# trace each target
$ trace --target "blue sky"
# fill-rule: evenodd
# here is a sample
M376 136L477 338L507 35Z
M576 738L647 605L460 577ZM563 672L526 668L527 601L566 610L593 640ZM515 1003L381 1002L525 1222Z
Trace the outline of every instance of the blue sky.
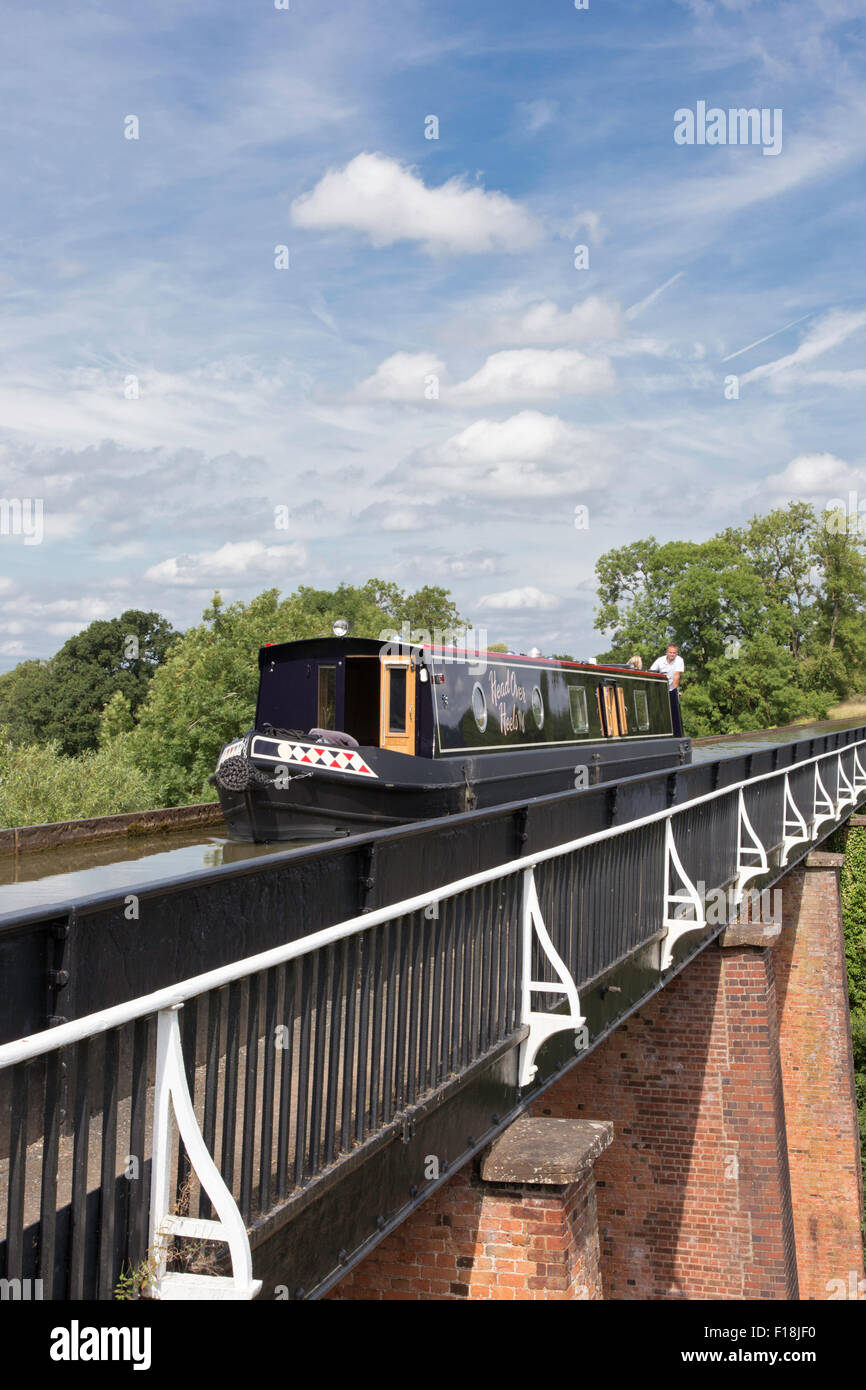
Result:
M596 557L642 536L699 539L798 495L821 506L854 490L866 505L863 403L866 380L866 294L863 289L866 23L862 3L626 0L442 3L245 0L244 5L152 0L145 6L85 3L7 14L1 115L4 215L0 232L0 499L43 499L43 541L0 533L0 667L50 653L86 623L132 606L159 609L181 628L196 621L215 587L229 600L302 583L328 587L377 575L410 586L443 583L489 639L589 656L606 645L593 626ZM675 112L707 107L781 110L782 151L766 156L759 144L676 144ZM575 246L587 247L589 267L575 268ZM588 526L575 528L575 507L587 508Z

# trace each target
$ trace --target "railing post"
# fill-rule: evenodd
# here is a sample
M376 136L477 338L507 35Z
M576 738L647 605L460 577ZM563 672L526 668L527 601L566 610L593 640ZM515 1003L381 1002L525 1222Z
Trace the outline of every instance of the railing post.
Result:
M584 1029L585 1019L581 1012L578 991L571 974L553 945L542 918L534 875L534 867L523 870L521 915L522 929L522 1002L521 1021L531 1031L520 1047L519 1086L523 1088L529 1085L536 1073L535 1057L545 1041L557 1033L572 1030L577 1034ZM532 978L533 939L536 939L558 978L559 983L539 981ZM568 1013L537 1012L532 1009L532 997L534 993L556 994L567 998Z
M252 1278L252 1259L246 1227L231 1194L204 1143L193 1108L185 1074L178 1016L180 1004L158 1012L157 1059L154 1105L150 1229L150 1247L157 1263L153 1294L159 1300L199 1299L249 1301L260 1291L261 1281ZM181 1142L185 1145L193 1169L221 1219L214 1221L189 1217L170 1212L172 1128L170 1114L173 1107ZM232 1277L166 1272L166 1244L172 1236L227 1243L231 1253Z

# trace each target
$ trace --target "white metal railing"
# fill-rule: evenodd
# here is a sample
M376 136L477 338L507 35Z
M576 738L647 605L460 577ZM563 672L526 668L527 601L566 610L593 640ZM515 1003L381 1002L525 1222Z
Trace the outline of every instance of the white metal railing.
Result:
M741 900L746 882L769 871L768 850L780 848L779 867L787 865L794 846L815 839L817 828L830 819L837 820L866 793L866 772L859 756L866 739L724 787L648 815L515 859L320 930L304 938L203 973L133 1000L0 1046L0 1070L64 1048L136 1020L157 1016L157 1069L151 1153L150 1243L158 1259L154 1293L159 1298L251 1299L259 1291L260 1282L253 1279L250 1246L243 1219L203 1140L194 1111L184 1071L178 1012L187 1001L455 897L477 887L522 874L522 1023L529 1030L520 1052L519 1085L525 1088L536 1072L535 1058L544 1042L558 1032L574 1030L577 1036L585 1025L575 979L554 946L544 923L535 878L535 867L594 845L664 822L662 918L658 968L661 974L672 966L675 945L683 935L707 927L703 901L683 866L673 833L676 818L721 798L737 796L738 820L735 905ZM202 1239L228 1242L232 1259L232 1278L166 1273L165 1244L172 1235L194 1235ZM219 1222L176 1216L169 1212L173 1112L193 1170L217 1211ZM774 779L780 783L782 840L778 846L764 846L751 825L745 806L744 790ZM791 793L790 775L814 766L809 823ZM531 1004L534 994L560 995L568 1004L565 1012L536 1011ZM554 983L533 979L533 947L537 945L558 979ZM831 799L821 774L835 761L836 800ZM853 781L846 776L841 758L854 752ZM672 872L681 886L671 892Z

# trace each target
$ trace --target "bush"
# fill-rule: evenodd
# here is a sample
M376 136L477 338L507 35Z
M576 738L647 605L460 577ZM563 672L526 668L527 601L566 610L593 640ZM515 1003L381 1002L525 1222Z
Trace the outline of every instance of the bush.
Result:
M121 734L97 751L89 751L76 757L64 756L56 742L14 747L5 729L0 732L0 827L9 828L150 809L160 804L146 775L132 760L131 735Z
M846 857L841 879L846 955L848 974L856 1095L860 1121L861 1157L866 1180L866 827L849 830L845 851Z

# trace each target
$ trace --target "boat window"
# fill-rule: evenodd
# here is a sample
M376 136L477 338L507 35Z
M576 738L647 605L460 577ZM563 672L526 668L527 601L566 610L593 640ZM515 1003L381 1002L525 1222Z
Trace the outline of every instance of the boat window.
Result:
M647 697L646 692L642 690L634 690L634 705L638 729L642 731L649 730L650 724Z
M628 729L626 713L625 696L624 689L620 686L616 686L616 701L620 736L628 733Z
M486 698L483 689L479 683L476 683L473 688L472 697L472 706L475 722L478 729L481 733L485 732L487 725L487 707Z
M531 699L531 704L532 712L536 725L539 730L543 727L544 721L544 708L542 696L540 688L537 686L533 688Z
M405 666L394 666L389 668L389 733L406 733L407 702L406 697L406 681L407 671Z
M572 726L575 733L585 732L589 729L586 691L583 686L569 686L570 711Z
M336 667L320 665L318 669L318 705L317 728L330 730L335 729L336 678Z

